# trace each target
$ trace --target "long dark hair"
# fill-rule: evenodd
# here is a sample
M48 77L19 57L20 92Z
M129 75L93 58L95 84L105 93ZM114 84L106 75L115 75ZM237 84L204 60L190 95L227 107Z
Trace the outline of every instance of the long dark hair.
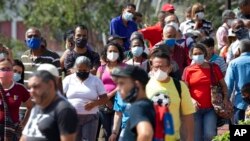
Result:
M107 61L108 63L107 55L107 51L110 46L114 46L118 49L119 55L119 57L117 61L118 63L122 63L124 59L124 56L123 49L120 45L116 43L111 42L105 46L103 52L102 51L102 56L106 63Z
M20 60L16 59L14 59L13 67L14 66L18 66L22 68L23 70L23 72L21 74L21 78L17 83L25 84L24 83L24 74L25 68L23 64Z

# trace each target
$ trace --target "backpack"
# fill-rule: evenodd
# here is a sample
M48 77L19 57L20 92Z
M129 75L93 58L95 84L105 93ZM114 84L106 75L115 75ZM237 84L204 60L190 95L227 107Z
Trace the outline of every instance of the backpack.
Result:
M169 103L169 96L165 94L167 93L164 91L160 91L154 95L151 100L152 100L154 104L155 116L155 124L154 137L154 141L174 141L176 140L174 134L174 124L172 115L169 111L169 107L168 109ZM181 98L181 92L182 92L181 88L181 84L179 80L173 78L174 84L178 93L180 100Z

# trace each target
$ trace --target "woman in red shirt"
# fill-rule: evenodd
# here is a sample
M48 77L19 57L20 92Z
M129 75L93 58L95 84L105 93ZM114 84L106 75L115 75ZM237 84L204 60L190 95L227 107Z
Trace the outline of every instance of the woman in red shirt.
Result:
M207 54L205 46L202 44L197 44L193 46L193 47L190 51L190 57L193 60L194 64L189 66L185 68L182 78L187 84L188 85L193 102L196 108L196 112L194 116L195 118L195 141L211 141L213 137L217 134L217 126L216 128L217 117L215 112L211 103L211 81L210 64L203 58L206 58ZM223 89L224 97L224 101L226 104L227 100L227 87L223 78L223 75L219 67L215 64L213 64L213 70L214 74L221 85Z

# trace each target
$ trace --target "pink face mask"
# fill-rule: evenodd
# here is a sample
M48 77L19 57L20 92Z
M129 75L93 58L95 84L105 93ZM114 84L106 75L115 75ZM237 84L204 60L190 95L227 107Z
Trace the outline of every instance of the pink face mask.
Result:
M1 81L9 82L13 80L13 71L0 71L0 77Z

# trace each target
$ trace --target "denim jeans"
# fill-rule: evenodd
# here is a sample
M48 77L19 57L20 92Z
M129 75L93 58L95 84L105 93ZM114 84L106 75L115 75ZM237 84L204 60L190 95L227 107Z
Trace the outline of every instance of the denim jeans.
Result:
M233 124L239 124L237 123L241 120L244 121L245 117L245 110L237 109L239 108L234 107L234 113L233 120Z
M208 108L206 109L198 109L196 113L194 114L195 124L195 136L194 134L195 141L210 141L214 138L213 137L217 135L217 125L216 127L217 121L217 116L213 108Z
M98 115L96 114L90 114L88 115L78 115L78 121L79 119L78 128L77 137L77 141L95 141L96 139L97 130L98 124Z

